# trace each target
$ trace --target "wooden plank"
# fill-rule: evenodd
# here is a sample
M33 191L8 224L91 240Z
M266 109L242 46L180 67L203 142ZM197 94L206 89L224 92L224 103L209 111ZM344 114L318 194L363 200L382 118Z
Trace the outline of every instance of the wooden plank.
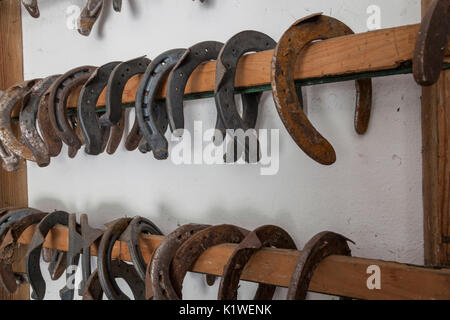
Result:
M423 180L424 224L424 241L425 265L450 265L450 255L449 246L444 241L450 237L450 149L449 145L450 123L450 112L448 108L450 104L450 71L442 71L439 81L436 85L422 88L422 106ZM422 0L422 10L424 13L431 0Z
M313 277L310 287L311 291L357 298L362 299L450 299L450 269L432 269L379 260L334 256L330 256L320 264ZM254 256L244 270L242 280L267 283L283 287L287 287L298 258L300 252L295 250L264 249ZM232 244L225 244L208 249L197 261L192 270L195 272L221 275L223 268L236 246ZM64 251L68 250L68 233L67 228L59 227L53 229L46 239L44 246ZM160 236L150 236L146 235L141 237L141 249L144 258L147 263L151 260L151 255L164 238ZM367 267L375 264L381 268L381 290L369 290L366 285L368 276ZM131 261L127 247L125 243L119 242L113 247L113 257L119 257L123 260ZM34 232L34 227L29 227L18 241L26 244L30 243ZM93 255L97 254L97 248L93 245L92 250Z
M307 49L296 65L295 79L305 79L329 76L391 69L398 67L402 63L411 61L419 25L409 25L394 28L379 30L336 38L314 43ZM269 50L244 56L239 62L236 75L236 87L250 87L270 84L270 69L273 51ZM212 61L201 65L193 72L188 81L185 92L187 94L213 91L214 87L216 63ZM135 95L141 76L136 76L128 81L122 98L124 103L135 101ZM73 92L69 98L68 106L76 107L79 93L79 89ZM98 101L98 105L105 105L105 92L103 92ZM165 97L166 85L161 90L160 97ZM450 56L450 43L446 51Z
M23 63L22 40L21 6L20 1L12 0L0 1L0 89L5 89L14 84L23 80ZM27 179L27 171L25 162L22 162L19 171L12 173L8 173L0 168L0 207L6 207L13 206L15 207L28 206ZM0 288L0 299L5 300L13 300L18 299L25 300L29 299L29 284L24 284L19 287L18 291L14 294L10 295ZM24 260L26 248L20 248L19 253L15 260L14 270L24 272L25 268Z

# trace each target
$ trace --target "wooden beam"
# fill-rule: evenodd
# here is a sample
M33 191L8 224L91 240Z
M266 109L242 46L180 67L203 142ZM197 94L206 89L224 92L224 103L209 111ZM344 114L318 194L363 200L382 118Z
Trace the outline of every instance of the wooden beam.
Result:
M332 256L325 259L319 266L314 275L309 290L328 294L346 296L361 299L450 299L450 269L432 269L379 260L357 258L338 256ZM291 275L298 259L300 252L295 250L263 249L252 258L244 270L242 280L272 284L283 287L288 287ZM232 244L225 244L208 249L199 259L191 271L221 276L223 268L236 246ZM64 227L58 227L53 229L47 237L44 246L64 251L68 251L68 230ZM144 258L147 263L151 260L151 256L163 239L163 236L150 236L146 235L141 237L141 250ZM378 265L381 270L381 290L369 290L366 284L368 277L367 268L372 265ZM126 261L131 261L128 249L124 242L116 242L113 251L113 256ZM25 231L19 242L26 244L30 244L34 231L33 225ZM93 246L91 250L94 256L98 253L97 247Z
M449 144L450 126L450 112L448 108L450 104L450 70L442 72L438 83L430 87L423 87L422 92L422 111L423 169L423 191L424 213L424 248L426 265L450 266L450 148ZM424 13L432 0L422 0L422 12Z
M23 81L23 63L22 40L21 3L16 0L5 0L0 2L0 89L3 90L16 83ZM24 207L28 206L27 179L27 171L26 164L23 160L18 171L13 173L8 173L0 168L0 207ZM20 286L17 292L11 296L0 287L0 299L5 300L29 300L29 285L25 284ZM26 248L20 248L19 253L15 260L14 270L24 272L25 268L24 260Z
M399 67L401 64L412 60L415 42L420 25L410 25L335 38L314 43L306 50L296 67L295 76L297 80L356 73L393 69ZM266 85L270 85L270 69L273 51L269 50L244 56L239 62L236 77L236 87L250 87ZM209 62L199 66L190 77L185 90L186 94L209 92L214 91L215 71L216 62ZM129 80L125 88L122 99L124 103L134 102L136 92L141 76L136 76ZM72 93L68 101L69 106L76 107L80 88ZM98 101L98 105L105 105L105 92L103 92ZM165 97L166 85L161 89L160 98ZM450 56L450 43L446 51ZM450 63L450 57L446 60Z

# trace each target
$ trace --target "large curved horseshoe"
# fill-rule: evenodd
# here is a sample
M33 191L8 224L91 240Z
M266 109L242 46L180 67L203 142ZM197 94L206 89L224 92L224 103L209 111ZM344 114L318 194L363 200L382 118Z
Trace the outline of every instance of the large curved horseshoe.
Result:
M183 104L185 88L189 78L193 71L201 64L208 61L216 60L223 45L223 43L214 41L204 41L206 42L201 42L187 49L184 54L172 70L169 76L168 81L166 98L168 119L172 132L177 136L182 136L182 129L184 129L184 106ZM223 130L223 125L218 128Z
M170 265L178 249L185 242L196 233L209 227L209 225L190 224L181 226L164 238L164 239L155 251L152 257L152 260L147 267L145 284L146 290L146 299L163 300L175 300L179 298L174 289L172 283L170 276Z
M40 14L39 8L38 7L37 0L22 0L22 3L25 8L33 18L39 18Z
M197 233L184 242L177 251L171 263L170 273L173 287L178 298L182 299L182 293L183 281L186 274L192 267L201 254L209 248L213 246L225 243L240 243L250 231L231 225L219 225L210 227Z
M101 126L99 120L96 110L96 105L100 95L106 86L109 78L113 70L120 62L111 62L100 67L93 72L82 88L79 96L77 109L79 122L86 142L85 151L87 154L94 155L98 155L104 151L104 141L108 139L111 130L109 126Z
M55 132L61 140L70 147L69 154L71 157L75 155L77 151L81 148L82 143L78 136L69 122L66 112L66 105L68 97L73 89L85 83L96 69L96 67L90 66L83 66L70 70L56 80L49 89L50 93L48 106L49 118Z
M450 33L450 0L433 0L427 10L423 18L416 43L413 60L413 72L416 82L420 85L425 86L429 86L437 82L440 75Z
M41 99L39 104L38 109L37 119L40 131L45 145L49 153L50 157L54 157L58 156L61 151L62 147L62 141L56 133L54 129L50 120L49 109L49 104L50 92L47 90Z
M135 217L130 223L127 228L122 234L120 238L121 240L126 242L128 247L131 259L136 270L140 278L145 282L147 265L141 253L140 242L140 235L143 234L160 235L164 235L160 230L154 223L147 219L142 217Z
M32 80L30 81L26 81L15 85L7 89L0 97L0 139L1 141L7 149L16 155L27 160L35 162L36 160L31 151L23 144L18 139L13 132L11 122L12 112L19 109L21 106L22 101L28 92L29 92L36 82L36 80Z
M23 104L19 116L19 120L22 136L21 140L26 147L32 152L38 165L42 167L48 166L50 162L50 154L36 127L38 110L41 99L44 94L58 77L58 75L54 75L38 81L27 94L23 100Z
M236 248L224 268L220 284L218 296L219 300L236 300L240 277L246 265L253 255L260 250L265 247L289 249L297 249L294 241L288 233L277 226L267 225L258 228L251 232L245 238ZM272 299L276 289L275 285L259 284L257 292L254 298L256 300L268 300Z
M83 9L78 19L78 31L81 35L88 36L91 32L93 26L97 20L103 8L104 0L88 0L86 5Z
M106 296L111 300L129 300L129 297L121 290L111 272L112 256L112 250L115 242L120 239L121 234L125 231L132 219L128 218L121 218L112 223L105 232L102 238L99 246L98 261L97 265L100 282ZM141 282L144 282L140 279Z
M45 241L45 238L52 228L58 224L68 226L69 218L69 213L62 211L56 211L49 214L44 218L41 221L37 226L27 253L26 260L26 271L30 285L33 291L32 294L33 299L41 300L44 298L46 289L46 284L42 276L40 266L40 256L42 247Z
M124 116L124 112L122 108L122 97L125 86L129 79L138 74L144 74L151 61L144 56L123 62L115 67L110 76L108 81L106 95L106 113L100 117L100 123L105 126L112 126L120 123ZM132 151L137 148L143 136L139 132L139 127L136 116L135 118L134 124L126 140L125 146L128 151Z
M246 131L255 127L258 114L258 106L262 93L255 93L242 95L243 109L243 117L240 116L234 98L235 76L238 62L242 55L248 52L256 51L256 52L273 49L277 43L273 39L263 33L255 31L244 31L235 35L225 43L219 54L216 65L215 94L215 100L217 111L225 128L235 130L241 129ZM235 136L235 143L237 142L244 148L246 160L253 163L259 161L259 142L255 135L252 139L257 142L256 156L249 151L250 146L248 141L244 141ZM237 160L237 154L234 159ZM251 132L246 133L251 135Z
M148 145L146 148L139 147L141 152L153 151L154 159L163 160L168 158L168 142L164 135L165 131L167 130L168 124L167 112L165 104L160 103L156 103L156 95L157 91L165 77L178 62L186 51L186 49L174 49L162 53L151 62L146 71L136 94L135 110L140 130L144 138Z
M341 22L333 18L319 14L314 14L297 21L284 33L275 49L272 64L271 80L273 96L277 110L286 128L293 139L306 154L316 161L324 165L332 165L336 160L336 153L331 145L312 125L303 111L297 95L294 79L295 65L298 57L306 46L316 40L322 40L345 35L353 34L353 31ZM355 114L355 130L362 135L367 129L370 117L372 88L370 79L357 81L357 104Z
M12 267L17 249L17 241L25 230L30 226L39 223L48 213L39 212L37 213L33 213L12 224L8 230L5 236L1 235L0 239L3 238L0 248L0 281L5 289L11 294L17 291L18 286L16 282L16 278Z
M133 266L119 260L113 260L111 263L111 271L112 277L117 278L123 278L130 288L135 299L136 300L145 300L145 288L144 284L141 280L137 272ZM83 294L83 300L102 300L103 296L103 289L101 286L98 274L98 268L91 274L86 284L86 288Z
M349 241L353 243L352 241L338 234L331 232L322 232L313 237L305 246L301 252L297 264L291 277L290 283L287 296L287 300L305 300L309 285L315 270L322 260L331 255L336 255L351 256L351 251L348 245Z

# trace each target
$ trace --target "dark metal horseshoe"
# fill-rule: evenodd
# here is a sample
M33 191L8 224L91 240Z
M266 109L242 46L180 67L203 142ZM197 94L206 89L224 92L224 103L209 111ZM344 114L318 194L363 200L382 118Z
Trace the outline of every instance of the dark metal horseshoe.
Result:
M22 0L22 3L25 8L33 18L39 18L40 14L37 2L37 0Z
M168 144L167 140L164 136L168 126L167 112L165 103L158 103L155 101L157 91L165 77L178 62L186 51L186 49L174 49L162 53L151 62L146 71L138 89L136 95L135 111L136 113L140 131L148 145L147 148L141 147L140 151L146 153L150 147L155 159L162 160L167 159L168 155Z
M341 235L331 232L322 232L313 237L305 246L301 252L297 264L291 277L290 283L287 296L287 300L305 300L309 285L315 270L322 260L331 255L336 255L351 256L351 251L348 245L348 242L354 242Z
M0 248L0 281L5 289L11 294L15 292L18 287L15 275L12 268L13 261L17 248L17 241L25 230L30 226L39 223L48 213L38 212L26 216L15 222L9 227L5 236L0 235L0 239L3 239Z
M429 86L437 82L440 76L444 57L447 47L448 38L450 35L450 0L433 0L427 10L422 20L415 48L413 60L413 72L416 82L420 85L425 86Z
M107 85L110 76L113 70L121 62L111 62L100 67L93 72L88 80L84 84L81 90L78 101L78 108L77 108L79 123L86 141L85 152L91 155L97 155L104 151L104 140L109 138L111 128L108 126L101 126L99 120L96 110L96 106L99 96Z
M129 79L136 75L144 73L151 61L144 56L142 56L122 63L115 67L110 76L108 81L106 95L106 112L100 118L101 125L108 126L112 126L120 123L124 117L124 111L122 108L122 97L125 86ZM125 146L127 150L132 151L137 148L142 138L139 129L137 118L135 118L134 124L126 140Z
M86 284L91 275L91 252L90 248L92 244L99 240L103 234L104 231L102 230L90 227L88 221L88 217L85 213L80 216L81 235L83 243L82 256L82 280L79 286L79 295L82 296L85 291Z
M40 268L40 256L42 247L45 241L45 238L52 228L58 224L68 226L69 220L69 213L62 211L54 211L43 218L37 226L27 253L26 260L26 272L30 285L33 290L32 295L33 299L41 300L44 298L46 289L46 284L42 276Z
M240 116L234 99L235 75L238 62L242 55L248 52L256 51L256 52L273 49L277 43L273 39L263 33L255 31L244 31L237 34L227 41L221 50L218 57L216 66L215 93L215 101L218 114L225 128L235 130L241 129L245 131L255 128L258 112L258 107L262 93L254 93L242 95L243 109L243 117ZM260 160L258 139L255 135L253 140L257 142L256 158L251 159L249 141L242 141L235 136L235 143L239 143L245 152L245 158L247 162L256 162ZM235 161L239 157L235 153Z
M84 84L88 80L90 76L96 69L96 67L90 66L83 66L70 70L56 80L49 89L50 93L48 106L49 118L55 132L62 141L68 145L71 150L69 150L69 156L73 157L83 144L69 122L66 112L66 103L71 92L77 87Z
M146 290L146 299L163 300L174 300L179 299L172 285L172 282L170 276L170 264L180 246L196 233L209 227L209 225L187 224L178 228L167 236L164 239L155 251L152 257L152 260L147 267L145 284Z
M141 280L137 272L133 266L119 260L113 260L111 263L111 271L112 277L117 278L123 278L130 288L135 299L136 300L145 300L145 288L144 284ZM103 289L101 286L98 274L98 268L91 274L86 284L86 288L83 295L83 300L102 300L103 294Z
M233 252L224 268L220 284L218 296L219 300L236 300L240 277L246 265L254 254L265 247L289 249L297 249L294 241L288 233L277 226L268 225L260 227L249 233ZM268 300L272 299L276 289L276 286L260 283L254 300Z
M34 85L37 80L32 80L30 81L26 81L15 85L7 89L0 97L0 140L6 148L14 154L21 158L35 162L36 160L32 152L22 143L20 141L13 132L11 121L12 112L21 107L21 102Z
M132 219L130 218L122 218L111 223L101 239L99 247L97 268L101 286L109 300L129 300L129 297L120 289L111 272L112 256L112 250L115 242L120 239L121 234L125 231Z
M223 45L223 43L214 41L204 41L206 42L201 42L187 49L181 58L172 70L169 76L168 80L166 100L167 106L167 113L171 130L177 136L181 136L183 131L179 129L184 129L184 106L183 104L185 88L189 78L193 71L201 64L208 61L216 60ZM219 125L219 130L223 130L223 126Z
M93 26L97 20L103 8L104 0L88 0L86 5L83 9L78 20L78 32L82 35L89 36Z
M19 116L20 127L22 135L21 140L24 145L32 152L38 165L42 167L48 166L50 162L50 154L36 127L38 110L41 99L44 94L59 76L60 75L54 75L38 81L32 88L24 98L21 110Z
M297 95L294 79L294 66L298 57L305 47L315 40L322 40L345 35L353 34L353 31L341 22L333 18L319 14L314 14L297 21L283 34L275 49L272 63L271 80L273 96L277 110L284 124L292 138L303 151L314 160L324 165L332 165L336 160L336 153L331 145L312 125L303 111ZM367 130L369 122L372 96L371 79L357 80L357 104L355 112L355 130L361 135Z
M210 227L197 233L184 242L177 251L171 263L170 273L173 287L178 298L182 300L182 293L183 281L186 274L203 252L213 246L225 243L240 243L250 231L231 225L219 225Z
M145 218L139 217L135 217L129 224L126 230L121 234L120 240L125 241L127 244L132 262L140 278L145 282L147 265L144 260L141 253L140 245L140 241L139 239L141 234L164 235L157 226L149 220Z
M38 108L37 120L44 143L49 153L49 157L54 157L58 156L61 151L62 147L62 141L56 133L54 129L50 120L49 109L49 103L50 93L47 89L47 92L43 96L40 101Z

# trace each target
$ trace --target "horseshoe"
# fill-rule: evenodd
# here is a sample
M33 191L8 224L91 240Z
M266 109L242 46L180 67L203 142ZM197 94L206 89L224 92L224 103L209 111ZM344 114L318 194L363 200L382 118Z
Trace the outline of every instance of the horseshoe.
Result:
M267 247L289 249L297 249L294 241L288 233L277 226L268 225L257 228L246 236L234 251L224 268L219 288L218 298L221 300L236 300L240 277L246 265L253 255L263 248ZM259 284L254 300L271 300L276 290L276 286L265 284Z
M49 103L50 93L47 89L47 92L43 96L40 101L38 108L37 120L42 137L45 145L48 151L50 157L54 157L58 156L61 151L62 147L62 142L56 133L51 123L49 113Z
M122 0L113 0L113 7L114 11L119 12L121 11L122 5Z
M31 151L37 163L41 167L49 166L50 158L49 152L36 127L38 108L42 97L54 81L60 76L54 75L38 81L31 89L24 98L21 110L19 116L20 128L22 135L21 140L26 147Z
M83 245L82 252L82 280L79 286L79 295L83 297L84 291L85 293L86 284L91 275L91 252L90 248L92 244L99 240L103 234L104 230L97 229L90 227L88 221L88 217L85 213L80 216L81 233Z
M231 225L219 225L210 227L197 233L184 242L177 251L172 261L170 271L173 288L178 298L182 300L182 286L185 275L204 251L213 246L225 243L240 243L250 231Z
M273 49L277 43L274 40L261 32L253 31L244 31L237 34L227 41L221 50L218 57L216 67L215 92L215 101L218 114L223 122L224 128L236 130L241 129L245 131L255 128L258 112L258 107L262 93L255 93L242 95L243 109L243 117L240 116L234 99L235 75L238 62L241 56L248 52L255 51L256 52ZM257 156L250 159L249 143L235 137L235 142L242 146L245 153L245 160L252 163L259 161L259 142L256 135L252 134L254 141L257 141ZM239 157L235 153L235 161Z
M35 230L26 258L26 271L29 283L33 291L32 296L33 299L41 300L44 298L46 289L46 284L42 276L40 266L40 256L42 247L45 241L45 238L53 227L58 224L68 226L69 222L69 213L62 211L57 211L50 213L40 221ZM67 265L71 265L69 261Z
M122 108L122 97L125 86L129 79L136 75L144 73L151 61L144 56L142 56L122 63L115 67L110 76L108 81L106 95L106 111L100 118L100 124L104 126L113 126L120 123L124 117L124 112ZM132 151L137 148L143 136L139 132L139 128L137 120L136 118L134 124L126 140L125 146L127 150Z
M144 260L141 253L140 243L139 239L141 234L164 235L157 226L149 220L145 218L139 217L135 217L129 224L126 230L122 234L120 238L121 240L126 242L128 247L131 259L136 270L138 274L142 281L145 281L147 265Z
M340 21L319 13L304 18L297 21L284 33L275 49L271 69L271 78L272 90L276 107L281 118L290 135L300 148L311 158L323 165L332 165L336 160L336 153L331 145L312 125L303 111L297 95L294 80L294 65L305 47L315 40L322 40L345 35L353 34L353 31ZM357 81L357 103L355 113L355 129L359 135L365 133L368 127L370 116L372 89L370 79Z
M30 226L36 224L42 220L48 213L39 212L38 213L34 213L24 217L10 226L5 236L0 235L0 239L3 239L0 248L0 280L6 290L12 295L16 291L18 287L15 274L12 267L17 248L17 244L18 240L24 231Z
M290 283L287 296L287 300L305 300L309 285L315 270L320 263L327 257L331 255L336 255L351 256L351 251L347 242L354 242L340 235L332 232L322 232L313 237L305 246L301 252L297 264L291 277Z
M108 82L109 77L113 70L121 62L111 62L100 67L93 72L82 88L79 96L77 109L79 122L86 142L85 151L88 154L93 155L97 155L103 152L104 142L110 134L110 126L101 126L99 120L96 110L96 106L98 99Z
M78 19L78 32L82 35L89 36L93 27L99 16L103 8L104 0L88 0L86 5L83 9Z
M133 266L123 262L120 260L112 260L111 263L111 271L112 277L117 278L123 278L130 288L135 299L136 300L145 300L145 288L144 284L141 280L136 270ZM86 289L83 295L83 300L102 300L103 294L103 290L101 286L98 274L97 268L91 275L88 280L86 284Z
M37 0L22 0L22 3L25 8L33 18L39 18L40 14L39 8L38 7Z
M2 168L8 172L13 172L18 170L20 165L20 158L18 157L5 147L5 146L0 140L0 156L2 159Z
M22 101L28 92L38 80L32 80L30 81L26 81L15 85L7 89L0 97L0 140L7 149L19 157L33 162L37 161L31 151L23 144L19 140L14 134L11 124L11 119L12 113L20 108Z
M83 66L70 70L56 80L49 89L50 93L48 106L49 118L55 132L60 139L70 147L69 156L74 157L76 153L81 147L82 144L78 136L70 124L66 114L66 103L71 92L77 87L84 84L88 80L90 76L96 69L96 67L90 66Z
M149 264L146 271L146 278L145 282L146 292L146 299L163 300L174 300L179 299L172 285L169 267L171 262L180 246L196 233L209 227L209 225L187 224L178 228L167 236L164 239L155 251Z
M151 62L146 71L136 94L135 110L140 130L144 138L148 145L148 148L140 147L140 151L145 153L151 150L155 158L159 160L167 159L168 155L168 144L167 139L163 136L168 126L167 110L164 103L156 103L156 95L157 91L165 77L179 61L187 50L185 49L172 49L161 54Z
M132 220L131 218L122 218L113 222L108 228L101 239L99 247L97 268L100 282L106 296L111 300L129 300L129 297L120 289L111 272L112 254L112 250L115 242L120 239L120 237Z
M168 80L166 100L167 106L167 114L172 132L177 136L182 136L182 129L184 129L184 115L183 111L184 107L183 103L185 88L189 78L193 71L201 64L208 61L216 60L223 45L223 43L214 41L205 41L188 48L170 73ZM216 129L223 130L219 117L217 117L217 122Z
M422 20L415 48L413 60L413 71L414 77L417 83L422 86L429 86L437 82L440 76L442 66L447 46L448 38L450 34L450 1L446 0L433 0L427 10Z

